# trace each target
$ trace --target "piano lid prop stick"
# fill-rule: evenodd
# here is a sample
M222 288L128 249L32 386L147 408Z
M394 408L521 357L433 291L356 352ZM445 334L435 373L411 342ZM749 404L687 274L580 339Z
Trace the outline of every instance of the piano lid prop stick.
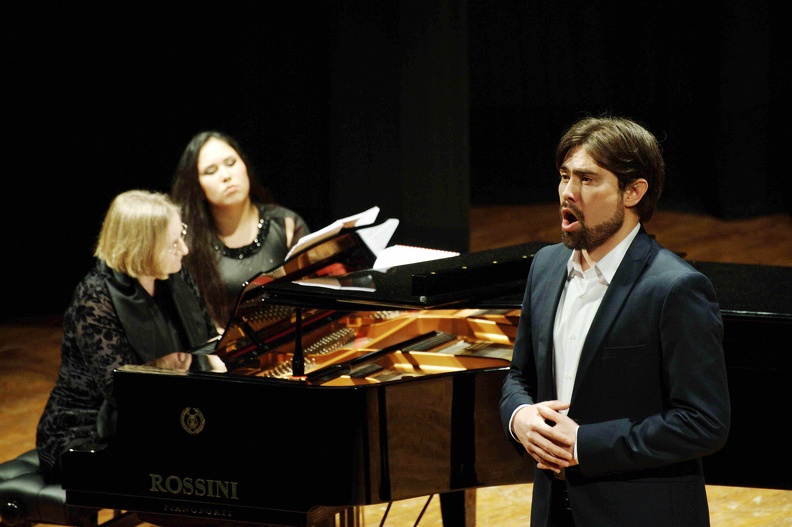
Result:
M302 336L303 332L302 319L302 308L298 307L296 309L295 342L294 353L292 359L292 379L297 380L306 380L305 374L304 353L302 343Z

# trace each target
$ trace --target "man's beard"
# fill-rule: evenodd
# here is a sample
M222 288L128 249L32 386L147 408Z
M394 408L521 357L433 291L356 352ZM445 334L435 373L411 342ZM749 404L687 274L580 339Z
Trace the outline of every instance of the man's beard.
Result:
M573 212L579 223L581 228L575 232L568 232L562 231L562 242L569 248L575 250L585 250L589 252L599 247L617 233L624 223L625 214L620 200L612 217L604 222L589 228L586 225L584 216L578 209L568 204L567 208Z

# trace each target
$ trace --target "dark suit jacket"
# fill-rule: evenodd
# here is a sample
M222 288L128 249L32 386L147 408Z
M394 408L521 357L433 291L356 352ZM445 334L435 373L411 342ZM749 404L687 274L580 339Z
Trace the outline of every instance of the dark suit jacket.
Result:
M614 527L623 526L710 525L701 458L723 447L730 426L730 406L722 345L723 325L711 281L671 251L662 248L642 229L629 248L605 294L583 346L568 415L580 425L577 438L579 465L567 470L566 484L577 525ZM542 248L532 261L525 293L511 368L504 382L500 410L506 434L512 439L508 426L511 415L518 406L557 398L553 372L553 328L557 307L567 275L566 264L572 251L560 244ZM532 508L532 526L546 526L553 473L535 469Z

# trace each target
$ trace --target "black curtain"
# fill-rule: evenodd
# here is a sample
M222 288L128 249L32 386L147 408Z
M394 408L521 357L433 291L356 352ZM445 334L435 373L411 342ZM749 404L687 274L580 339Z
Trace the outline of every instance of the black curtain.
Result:
M667 163L667 185L659 206L698 211L726 218L747 217L790 209L790 201L780 192L788 134L790 55L786 48L789 3L729 0L718 2L569 1L470 3L471 105L471 166L473 203L519 203L555 200L554 146L564 129L582 115L608 113L631 117L644 123L662 142Z
M80 4L34 0L14 0L0 4L4 66L3 206L0 210L6 280L0 320L62 313L77 282L88 269L101 218L113 196L132 187L167 191L180 151L195 132L214 127L238 137L278 201L300 212L316 230L336 217L368 208L378 196L393 197L397 212L419 244L441 247L457 236L463 244L466 232L436 219L463 218L467 205L556 201L553 149L564 128L585 113L613 112L643 121L662 141L668 165L668 182L660 207L684 208L731 218L791 210L782 181L789 141L790 56L785 44L789 2L727 0L715 3L626 1L441 1L436 4L383 0L367 2L227 2L221 5L190 2L123 2Z

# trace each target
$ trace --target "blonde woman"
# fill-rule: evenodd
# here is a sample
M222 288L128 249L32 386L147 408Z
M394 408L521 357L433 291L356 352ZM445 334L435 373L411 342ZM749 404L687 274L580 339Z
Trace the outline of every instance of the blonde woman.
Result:
M113 370L127 364L152 364L185 369L193 362L190 354L183 352L206 342L217 334L206 307L189 275L182 266L182 258L189 252L184 239L188 227L182 221L179 208L165 195L141 190L131 190L118 195L112 202L105 216L94 254L97 262L75 289L71 302L64 315L60 372L37 428L37 446L42 472L49 481L58 481L60 476L60 455L76 443L99 438L98 421L113 404Z

